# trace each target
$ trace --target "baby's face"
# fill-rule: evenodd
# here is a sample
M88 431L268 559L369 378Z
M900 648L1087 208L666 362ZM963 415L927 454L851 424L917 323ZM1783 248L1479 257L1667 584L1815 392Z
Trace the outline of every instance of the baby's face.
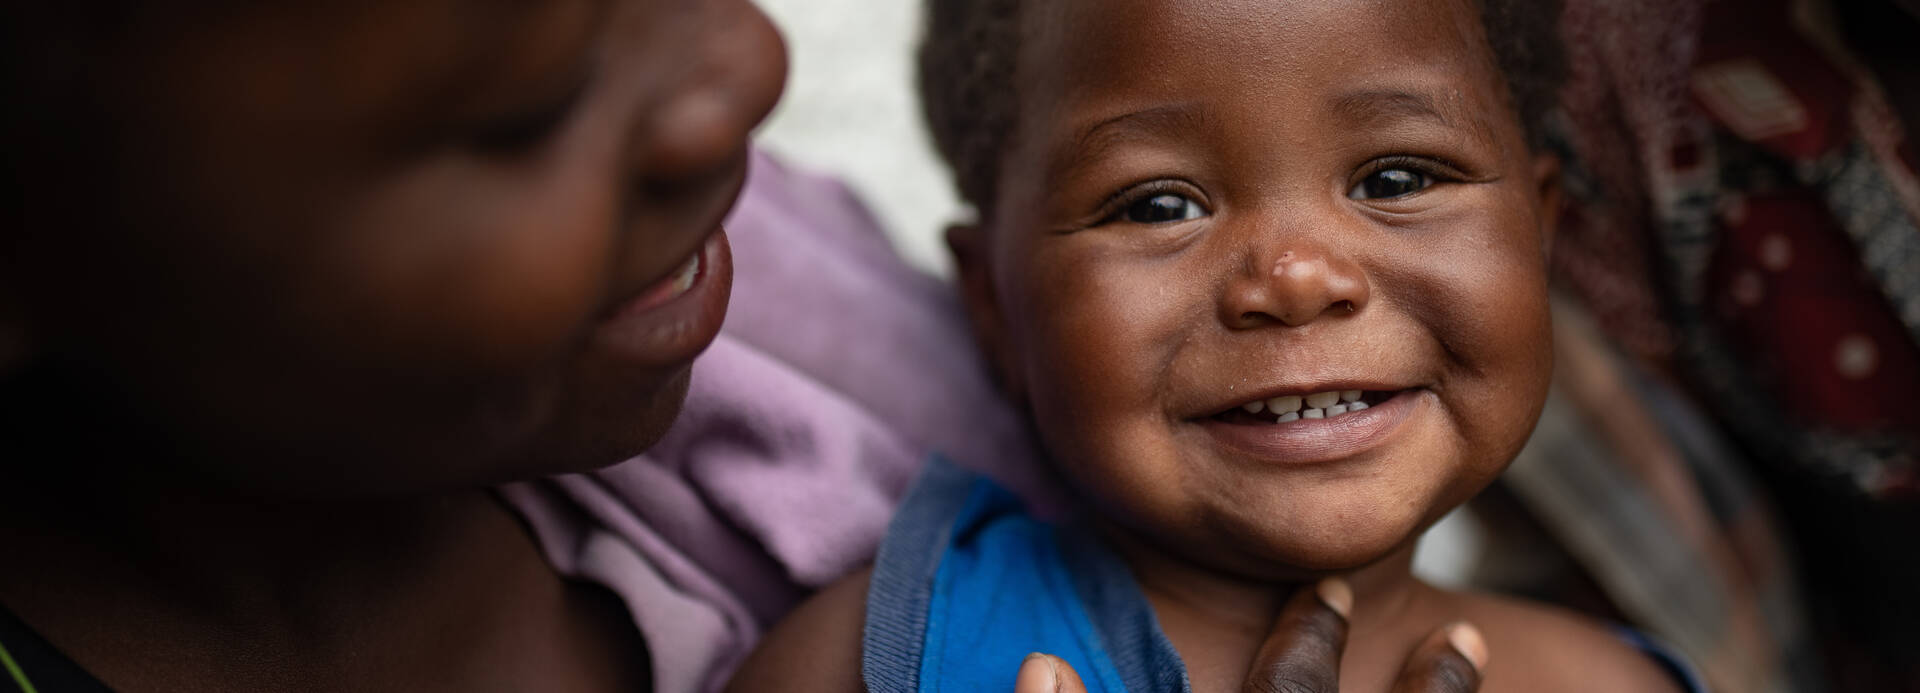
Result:
M127 185L102 194L120 221L43 236L36 314L53 316L31 327L47 343L80 343L148 423L158 423L228 483L322 492L407 489L531 476L607 465L641 451L671 423L683 399L690 362L718 332L732 275L720 223L744 182L748 133L770 109L784 81L784 49L766 18L744 0L358 0L237 5L200 14L150 12L128 45L102 46L111 58L120 159L99 168Z
M985 335L1016 390L1028 398L1043 437L1068 476L1114 520L1168 549L1228 570L1275 579L1359 567L1406 545L1421 529L1488 483L1521 448L1544 401L1551 363L1544 263L1553 164L1532 154L1511 111L1471 1L1356 0L1278 3L1265 0L1074 0L1031 10L1021 60L1020 136L1004 161L999 207L986 225L984 252L963 267Z

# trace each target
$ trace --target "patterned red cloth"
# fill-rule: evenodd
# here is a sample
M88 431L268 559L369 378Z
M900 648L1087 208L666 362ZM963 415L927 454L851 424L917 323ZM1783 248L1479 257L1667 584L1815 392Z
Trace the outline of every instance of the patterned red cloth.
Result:
M1852 164L1877 168L1887 193L1914 186L1911 151L1866 75L1848 74L1787 21L1792 12L1785 1L1710 4L1693 83L1695 99L1717 127L1775 160L1724 161L1717 220L1720 245L1705 278L1711 322L1739 351L1763 388L1794 421L1849 436L1920 432L1920 409L1909 402L1920 384L1920 349L1862 260L1862 253L1837 217L1857 212L1834 203L1849 192L1815 174L1825 162L1861 157ZM1916 481L1910 458L1906 465L1888 465L1862 484L1876 494L1913 493ZM1905 157L1872 158L1870 148L1856 148L1865 130L1876 130ZM1920 202L1910 194L1902 201L1910 218L1920 218ZM1767 174L1777 164L1792 166L1780 179Z
M1800 466L1877 498L1920 497L1920 410L1906 401L1920 386L1920 182L1915 173L1916 153L1872 74L1846 50L1834 28L1819 21L1831 9L1813 0L1651 3L1586 1L1568 6L1575 71L1566 99L1574 197L1554 260L1558 278L1582 297L1614 337L1632 353L1678 370L1749 446L1780 450L1785 464Z
M1555 450L1568 459L1518 469L1510 484L1617 606L1639 620L1658 624L1729 690L1920 691L1920 551L1920 409L1908 401L1920 388L1920 159L1874 69L1911 56L1920 40L1920 0L1567 0L1566 25L1572 72L1559 118L1570 202L1554 250L1555 276L1634 363L1567 392L1585 426L1564 426ZM1659 395L1671 383L1687 393L1684 402ZM1911 111L1920 101L1895 93Z

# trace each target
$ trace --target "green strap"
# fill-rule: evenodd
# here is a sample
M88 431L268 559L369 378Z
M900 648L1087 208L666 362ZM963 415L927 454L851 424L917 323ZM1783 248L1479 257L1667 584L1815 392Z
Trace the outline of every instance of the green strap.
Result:
M6 649L3 643L0 643L0 665L3 665L23 693L37 693L36 689L27 678L25 674Z

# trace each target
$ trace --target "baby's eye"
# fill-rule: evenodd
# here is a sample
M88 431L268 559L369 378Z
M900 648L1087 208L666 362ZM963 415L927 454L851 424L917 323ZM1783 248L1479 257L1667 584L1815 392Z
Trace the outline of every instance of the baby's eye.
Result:
M1349 193L1349 198L1357 200L1398 198L1418 192L1434 184L1432 178L1428 175L1404 168L1390 168L1373 173L1358 183Z
M1187 221L1204 217L1207 212L1196 202L1180 194L1163 193L1142 198L1128 205L1123 211L1121 218L1128 222L1142 224L1157 224Z

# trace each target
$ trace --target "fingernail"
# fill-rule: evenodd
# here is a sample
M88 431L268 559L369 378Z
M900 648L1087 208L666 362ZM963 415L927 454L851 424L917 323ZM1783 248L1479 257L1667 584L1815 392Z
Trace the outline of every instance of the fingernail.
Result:
M1316 588L1317 594L1321 601L1345 619L1349 619L1353 601L1353 593L1347 582L1338 578L1327 578L1319 582Z
M1462 655L1478 670L1483 670L1488 660L1489 653L1483 637L1479 630L1470 624L1462 622L1451 626L1447 637L1451 646Z
M1051 657L1034 651L1025 657L1017 675L1015 689L1016 693L1052 693L1058 690L1059 685L1057 672Z

